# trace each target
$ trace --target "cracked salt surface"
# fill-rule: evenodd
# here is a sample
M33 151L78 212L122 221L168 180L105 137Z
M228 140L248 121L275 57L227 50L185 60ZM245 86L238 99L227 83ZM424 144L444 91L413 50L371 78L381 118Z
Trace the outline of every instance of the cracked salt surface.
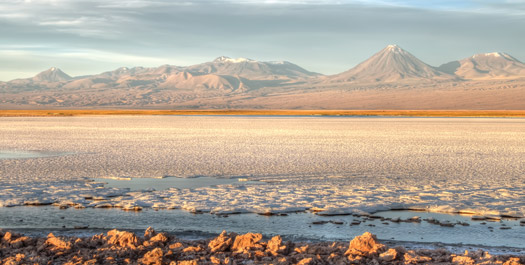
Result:
M312 117L138 116L91 116L93 117L0 118L0 150L41 150L45 152L66 153L70 155L21 159L0 159L0 206L51 204L65 208L69 206L95 208L118 207L130 210L144 208L182 209L192 212L209 212L217 214L242 213L277 213L309 210L321 215L331 215L381 211L392 209L414 209L438 212L467 212L492 218L503 216L523 217L525 213L525 119L498 118L390 118ZM131 191L127 189L106 187L102 183L88 181L95 178L118 178L124 176L138 178L158 178L163 176L229 178L235 177L265 183L261 185L224 184L186 189L169 188L162 190Z

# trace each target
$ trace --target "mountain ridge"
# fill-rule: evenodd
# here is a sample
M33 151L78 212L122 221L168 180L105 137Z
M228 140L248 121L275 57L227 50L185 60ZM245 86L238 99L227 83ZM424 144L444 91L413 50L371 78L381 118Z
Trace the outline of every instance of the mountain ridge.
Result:
M163 65L156 67L120 67L114 70L107 71L99 74L71 77L58 68L52 67L30 78L21 78L0 83L8 83L21 80L29 80L37 82L61 82L93 77L116 77L124 75L143 74L168 74L186 71L194 75L210 74L238 76L250 79L287 79L319 77L325 76L327 80L338 82L372 81L379 82L394 82L414 78L430 79L434 78L445 79L450 78L450 75L461 78L470 78L470 76L462 74L455 74L460 62L469 60L473 61L490 56L503 58L507 61L518 65L509 71L505 72L504 66L495 64L493 67L502 69L477 70L481 74L493 71L506 73L510 77L518 77L525 76L525 64L505 52L496 52L476 54L463 59L449 62L436 67L427 64L422 61L396 44L391 44L352 68L337 74L326 76L322 74L309 71L297 65L287 61L259 61L243 57L235 58L220 56L211 61L188 66ZM371 69L376 71L369 72L363 72ZM486 77L498 76L493 74ZM480 65L476 61L475 65Z
M246 58L232 58L221 56L209 62L187 66L163 65L156 67L123 67L93 75L71 77L55 66L30 78L18 79L7 82L0 82L0 108L25 106L29 108L49 106L55 108L86 107L147 108L166 107L193 108L339 108L375 109L424 108L431 107L449 109L520 108L525 110L525 65L510 55L502 53L491 53L476 55L436 67L430 66L397 45L389 45L356 66L339 74L328 76L313 72L287 61L262 62ZM473 70L472 64L481 69Z

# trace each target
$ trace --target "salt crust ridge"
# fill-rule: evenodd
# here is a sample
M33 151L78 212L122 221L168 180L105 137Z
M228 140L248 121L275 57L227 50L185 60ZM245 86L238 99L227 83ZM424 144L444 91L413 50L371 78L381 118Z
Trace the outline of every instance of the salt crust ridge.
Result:
M525 217L524 213L523 202L516 198L524 198L525 186L482 188L465 187L456 183L445 186L430 186L412 187L408 190L396 186L372 185L365 187L355 187L351 189L340 185L317 183L311 178L309 185L294 185L298 180L269 183L261 185L220 185L213 187L205 187L188 190L171 189L160 191L130 191L126 189L104 188L102 183L78 181L66 181L50 183L35 183L23 186L4 184L0 198L0 207L8 207L30 205L54 205L58 207L68 207L121 208L127 210L147 208L164 209L181 209L191 212L207 212L215 214L249 213L268 214L313 211L320 215L366 214L395 209L407 209L446 213L464 213L480 215L493 218L502 216ZM481 192L495 195L491 198L480 196Z

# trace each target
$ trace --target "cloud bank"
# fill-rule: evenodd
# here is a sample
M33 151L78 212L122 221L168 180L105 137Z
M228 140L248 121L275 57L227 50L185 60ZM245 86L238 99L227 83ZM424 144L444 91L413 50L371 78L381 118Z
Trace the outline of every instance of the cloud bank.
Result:
M308 0L290 1L251 0L229 1L182 1L146 0L124 1L8 0L0 2L0 80L31 76L44 69L55 65L71 75L93 74L123 66L157 66L163 64L188 65L211 60L221 55L233 57L246 57L258 60L287 60L298 64L312 71L333 74L349 69L390 43L398 44L431 65L436 65L482 52L504 51L520 59L525 60L525 1L474 1L384 1L376 0L346 1L342 0L312 1Z

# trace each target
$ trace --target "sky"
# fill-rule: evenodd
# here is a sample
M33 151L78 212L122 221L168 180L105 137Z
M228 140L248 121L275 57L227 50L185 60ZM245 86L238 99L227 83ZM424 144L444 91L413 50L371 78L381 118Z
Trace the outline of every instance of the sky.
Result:
M352 68L389 44L397 44L428 64L435 66L468 57L474 54L499 51L508 53L521 61L525 61L525 0L392 0L282 0L177 0L2 0L0 4L0 81L30 77L51 67L57 67L72 76L95 74L121 67L154 67L166 64L184 66L210 61L220 56L242 57L263 61L290 61L308 70L326 74L336 74Z

